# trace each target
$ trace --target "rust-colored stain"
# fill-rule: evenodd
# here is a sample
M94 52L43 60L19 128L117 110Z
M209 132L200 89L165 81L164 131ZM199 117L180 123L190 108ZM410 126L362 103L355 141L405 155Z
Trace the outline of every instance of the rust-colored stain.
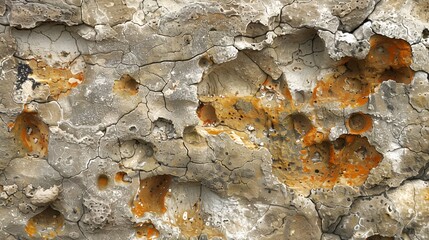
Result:
M323 129L315 127L310 119L305 114L299 113L293 113L284 118L273 126L272 134L268 135L270 139L267 143L267 147L270 151L273 157L273 173L281 180L290 187L298 191L319 188L331 189L334 185L339 184L353 186L359 186L363 184L372 168L376 167L382 159L382 155L376 151L374 147L370 145L366 138L356 135L343 135L331 143L328 139L330 129ZM361 113L352 114L348 122L352 133L361 133L369 130L372 126L372 121L370 117ZM281 113L269 115L281 117ZM251 119L246 119L245 122L249 121Z
M115 178L114 178L116 183L129 183L133 180L130 179L126 179L129 178L127 173L125 172L120 171L115 174Z
M289 100L292 100L292 96L289 89L285 83L281 81L272 79L272 78L268 76L266 80L261 84L260 89L261 92L276 92L280 94L283 97Z
M191 208L181 212L175 216L176 220L176 224L185 238L189 239L193 237L197 237L205 233L209 239L216 238L226 239L223 233L216 228L206 225L201 212L201 204L199 200Z
M104 174L100 174L97 179L97 185L100 190L102 190L106 189L109 183L109 178L108 176Z
M339 183L351 186L359 186L363 184L371 170L382 160L382 156L371 146L366 138L356 135L344 135L332 143L328 139L330 129L323 129L315 127L309 117L302 113L296 112L295 108L290 106L287 99L275 104L252 96L244 97L201 97L200 100L209 101L216 110L216 115L219 120L220 126L214 127L205 127L207 133L215 135L224 132L236 132L242 134L252 126L252 133L260 139L268 139L264 143L271 153L273 158L273 173L288 186L298 191L319 188L331 189L334 185ZM372 122L370 117L361 113L351 114L348 124L351 133L356 134L371 130ZM241 136L240 140L250 146L248 138Z
M140 180L140 187L135 199L133 200L131 210L137 217L141 217L147 212L159 213L160 214L166 212L165 202L164 204L166 194L169 192L169 187L173 176L167 175L160 175Z
M328 134L324 132L318 131L315 127L311 127L307 134L304 135L302 139L303 144L304 146L308 146L316 144L320 144L326 139Z
M55 210L48 206L45 210L29 219L25 228L25 230L29 237L34 238L51 239L55 239L62 230L64 225L64 216L59 212Z
M316 104L333 102L338 102L343 107L354 107L363 105L367 103L368 97L382 82L390 79L400 83L410 84L414 76L414 72L410 67L412 60L412 50L410 44L403 40L389 38L379 35L375 35L370 38L370 49L368 54L365 59L361 60L350 58L343 59L344 64L338 66L335 72L326 76L317 85L314 89L311 103Z
M252 96L237 97L235 96L229 96L227 97L200 97L200 100L209 103L216 111L216 117L219 121L219 126L227 126L231 129L235 129L239 131L243 131L247 129L255 129L258 137L262 137L263 133L262 129L274 129L279 127L280 122L282 122L287 115L288 112L291 113L290 106L273 102L265 102L259 98Z
M30 155L37 156L43 158L47 157L48 151L49 132L49 128L47 124L45 124L39 116L37 112L30 112L25 110L22 113L18 115L13 124L9 124L11 130L15 137L15 141L21 145L22 145L24 151L25 151Z
M136 236L137 238L148 239L156 239L158 238L160 234L159 232L153 224L149 221L150 222L138 223L135 227L136 232Z
M359 113L354 113L350 115L346 122L346 125L350 132L350 133L355 134L361 134L368 131L372 128L372 119L369 115L358 112Z
M120 78L120 79L115 81L113 87L113 91L118 94L122 96L132 96L137 94L139 89L139 83L133 78L130 75L126 74Z
M32 59L27 63L31 69L33 73L28 76L32 78L37 82L41 84L46 84L49 86L50 96L53 99L57 100L60 96L68 93L71 89L76 87L84 81L84 77L83 72L73 74L70 69L66 68L55 68L50 66L41 60Z
M285 179L287 184L291 185L294 188L302 188L306 189L319 188L325 188L330 189L337 184L353 186L359 186L363 184L372 168L376 167L382 159L382 155L376 151L374 147L370 145L366 137L354 135L342 135L336 141L332 142L326 140L303 148L300 158L302 162L284 160L282 161L276 161L273 165L273 171L280 175ZM289 167L284 172L284 166Z
M248 96L223 95L207 96L199 96L200 104L197 112L202 128L209 134L215 135L226 132L234 141L241 143L250 148L265 147L270 151L273 161L273 173L283 182L291 188L301 193L308 193L309 190L318 188L331 189L336 185L361 186L367 178L372 168L376 167L382 159L382 155L369 143L367 138L359 135L372 130L373 124L371 116L360 112L353 113L344 121L349 134L343 135L334 141L329 141L329 136L332 126L324 120L319 120L317 113L311 109L320 104L333 102L338 103L341 108L353 108L367 103L369 95L378 90L378 86L384 81L391 79L401 83L410 83L415 73L410 69L411 59L411 47L406 41L375 35L370 40L370 51L366 58L362 60L346 58L339 61L335 71L319 82L312 93L311 98L305 101L305 97L294 100L285 81L268 78L259 87L258 91L254 95Z
M197 114L203 123L204 126L213 125L217 123L218 121L216 114L215 108L209 103L201 103L198 108L197 110Z

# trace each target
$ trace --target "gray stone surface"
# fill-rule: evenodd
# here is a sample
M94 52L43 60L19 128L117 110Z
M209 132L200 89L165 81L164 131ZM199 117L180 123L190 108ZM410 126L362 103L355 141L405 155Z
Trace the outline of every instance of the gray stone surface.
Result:
M424 0L360 0L280 1L148 0L38 0L0 0L0 239L318 239L329 240L352 239L429 239L429 58L429 3Z

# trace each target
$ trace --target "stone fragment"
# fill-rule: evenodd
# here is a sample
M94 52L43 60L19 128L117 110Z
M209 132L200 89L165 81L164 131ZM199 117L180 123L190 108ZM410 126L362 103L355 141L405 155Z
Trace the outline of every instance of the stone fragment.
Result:
M60 189L58 186L54 185L54 186L46 190L42 188L37 188L32 195L30 202L35 205L38 206L42 205L42 206L52 202L57 199Z

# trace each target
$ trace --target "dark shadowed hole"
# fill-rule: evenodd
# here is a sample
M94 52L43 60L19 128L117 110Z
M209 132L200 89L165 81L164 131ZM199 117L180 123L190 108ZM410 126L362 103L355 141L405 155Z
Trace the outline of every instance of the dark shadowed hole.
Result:
M200 67L205 68L211 65L212 65L212 61L206 56L202 57L199 61L199 63L198 63Z
M312 123L311 122L304 114L299 113L292 115L292 117L293 127L297 134L302 135L304 135L310 131L312 127Z
M422 33L423 38L428 38L429 36L429 30L428 29L424 29Z

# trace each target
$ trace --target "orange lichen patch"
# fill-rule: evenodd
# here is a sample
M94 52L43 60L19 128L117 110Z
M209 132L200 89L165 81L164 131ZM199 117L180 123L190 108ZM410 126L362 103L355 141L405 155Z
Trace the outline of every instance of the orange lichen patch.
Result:
M158 238L160 234L159 232L151 222L149 221L150 222L139 223L135 226L136 232L136 236L137 238L150 239L156 239Z
M404 40L398 39L393 39L380 35L373 35L370 40L370 44L371 48L366 58L367 63L372 67L376 69L400 69L404 67L409 67L412 62L412 50L410 44Z
M131 211L138 217L142 217L146 212L163 213L167 210L166 209L164 202L166 194L169 192L169 187L173 176L167 175L160 175L140 180L140 187L135 199L132 204Z
M120 78L120 79L115 81L113 87L113 91L123 96L132 96L137 94L139 89L139 83L133 78L129 75L127 73Z
M368 96L372 93L373 88L371 84L364 82L360 77L349 74L339 75L341 74L332 74L327 76L321 81L317 85L313 90L312 99L312 104L318 104L328 102L338 102L343 107L351 106L353 107L360 106L366 104L368 100Z
M326 140L329 134L318 131L315 127L311 127L309 131L303 136L302 141L304 145L305 146L309 146L315 144L319 144Z
M254 96L199 96L202 103L198 109L197 114L206 126L211 123L215 123L222 126L226 126L239 131L243 131L247 129L256 129L259 137L261 136L263 130L278 127L281 121L289 114L296 110L292 103L292 97L288 87L285 81L277 80L268 77L260 86L256 97ZM268 99L263 96L270 96Z
M29 75L29 77L33 78L36 82L49 85L50 97L56 100L63 94L68 93L71 89L76 87L84 81L84 77L83 72L73 74L70 69L66 68L55 68L50 66L43 61L33 59L28 62L29 67L32 69L32 74Z
M350 107L360 106L367 103L369 95L377 90L376 89L382 82L390 79L400 83L410 84L414 76L414 72L410 67L412 60L412 53L411 46L404 40L388 38L380 35L373 35L370 40L370 49L368 54L365 59L361 60L349 58L344 59L344 64L337 67L335 72L324 77L313 90L312 101L313 104L325 103L334 101L339 103L343 107L352 106Z
M264 131L270 129L274 129L281 125L280 121L284 120L288 112L291 112L289 105L286 105L282 102L273 101L267 102L253 96L235 97L237 96L231 96L227 97L205 97L201 98L201 101L209 102L211 106L215 109L217 118L219 119L219 125L223 126L227 126L232 129L243 132L244 130L255 129L257 137L262 137Z
M295 189L308 189L323 188L330 189L337 184L341 184L351 186L361 186L368 176L371 169L377 166L382 159L382 155L376 151L374 147L370 145L366 138L355 135L343 135L334 142L326 141L306 147L301 153L301 163L291 160L275 161L274 166L274 170L281 179L285 181L288 186ZM285 172L283 168L285 165L290 167Z
M350 133L355 134L361 134L365 132L366 132L372 128L372 119L369 115L358 112L359 113L354 113L350 115L346 122L346 125L350 132Z
M104 174L100 174L97 179L97 185L100 190L103 190L108 186L109 182L109 178L108 176Z
M49 129L48 125L43 122L36 112L28 112L24 111L18 115L13 124L10 124L12 131L15 137L15 141L21 144L24 150L30 155L37 156L43 158L47 156L48 152Z
M269 77L259 85L258 91L253 95L244 96L235 94L224 96L199 96L201 104L197 112L201 120L200 128L212 135L227 134L238 143L242 142L249 148L263 146L270 151L273 161L273 173L284 183L298 192L306 194L312 189L319 188L332 189L336 184L352 186L361 186L367 178L371 169L377 166L382 159L382 155L371 146L366 138L358 135L371 130L372 126L372 120L370 116L359 112L351 114L346 123L350 135L344 135L334 141L329 141L330 129L339 123L334 116L325 118L315 105L334 102L343 108L360 106L367 103L369 95L378 90L379 85L386 80L391 79L401 83L409 83L413 77L414 72L410 69L411 59L411 48L405 41L378 36L372 36L371 41L371 46L368 56L362 60L350 58L345 58L339 61L333 72L319 82L312 93L310 102L306 102L305 93L295 92L296 99L292 99L285 79L274 80Z
M215 237L219 238L226 239L223 233L218 229L206 225L201 213L201 205L199 201L193 205L191 209L186 209L188 210L183 211L175 216L176 220L176 224L179 228L184 237L188 239L193 237L197 237L202 234L206 234L209 239L211 239Z
M48 206L45 210L29 219L25 228L25 230L29 237L39 237L45 239L55 239L62 230L64 223L64 216L59 212L55 210Z
M218 120L216 114L215 108L209 103L201 103L198 108L197 110L197 114L200 119L203 123L204 126L217 124Z
M201 101L207 101L215 109L219 124L215 127L202 127L209 134L215 135L226 133L237 142L243 142L249 148L259 147L250 141L250 133L262 141L271 153L273 160L273 173L282 181L290 187L302 193L315 188L323 188L330 189L337 184L353 186L359 186L363 184L372 168L378 165L383 157L368 142L366 138L355 135L345 135L332 142L328 138L330 129L313 126L313 122L303 113L297 112L286 99L271 101L253 96L230 96L226 97L200 97ZM356 113L351 116L347 124L353 133L368 131L372 125L371 118L361 113Z
M239 131L244 131L248 125L263 125L266 123L267 119L265 112L260 105L260 100L256 98L252 97L215 97L208 99L203 99L209 101L211 107L216 110L216 115L219 119L220 123L218 124L227 126L232 129L235 129Z

